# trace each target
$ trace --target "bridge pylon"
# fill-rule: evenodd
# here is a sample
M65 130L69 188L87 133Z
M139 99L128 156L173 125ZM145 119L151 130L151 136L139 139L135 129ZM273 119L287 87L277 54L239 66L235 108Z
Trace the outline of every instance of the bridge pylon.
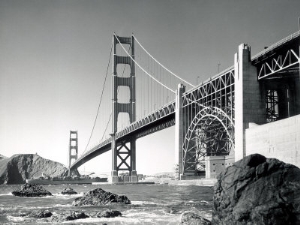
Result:
M112 171L111 175L113 184L119 182L118 172L121 170L129 171L130 182L137 182L136 161L136 139L134 136L129 139L123 140L117 142L116 137L117 130L118 118L119 113L129 113L130 124L136 120L136 106L135 73L135 64L133 60L135 56L134 55L134 36L128 37L121 37L114 35L113 38L113 51L112 86L112 135ZM128 103L122 103L118 102L118 87L124 86L129 88L130 92L130 98ZM124 44L129 45L130 53L131 57L127 56L123 56L117 55L117 44ZM126 77L118 76L117 67L120 64L129 65L130 69L130 76Z
M71 163L72 159L77 160L78 156L78 132L76 131L70 131L69 148L69 175L71 175L70 166L71 168Z

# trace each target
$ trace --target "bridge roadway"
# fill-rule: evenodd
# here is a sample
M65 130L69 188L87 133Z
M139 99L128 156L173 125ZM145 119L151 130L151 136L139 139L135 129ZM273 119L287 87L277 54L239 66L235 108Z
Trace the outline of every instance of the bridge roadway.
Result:
M127 127L120 131L116 134L117 146L121 145L122 141L127 141L131 138L139 138L174 125L175 125L175 102L173 101L161 108L153 112L141 119L131 124ZM294 48L299 47L300 39L300 30L292 34L273 44L266 49L265 49L254 56L251 59L253 65L257 66L258 70L259 71L262 64L273 56L285 50L286 46ZM79 167L91 159L108 151L111 149L111 138L109 138L104 141L98 145L94 147L82 155L71 165L70 169L78 168ZM200 89L203 88L204 92L206 92L207 88L204 88L210 85L214 86L213 82L222 76L229 73L234 73L234 65L213 76L198 86L193 88L185 93L184 94L185 100L191 96ZM300 61L298 58L298 62L291 64L291 66L295 64L299 68ZM197 101L195 98L193 101Z
M173 101L163 107L159 109L139 120L131 124L127 127L117 133L116 136L117 146L120 146L122 141L127 141L131 138L140 138L155 132L169 127L175 125L175 102ZM108 138L98 145L97 145L82 155L71 165L70 169L78 168L79 167L91 159L108 151L111 149L111 144L112 138Z

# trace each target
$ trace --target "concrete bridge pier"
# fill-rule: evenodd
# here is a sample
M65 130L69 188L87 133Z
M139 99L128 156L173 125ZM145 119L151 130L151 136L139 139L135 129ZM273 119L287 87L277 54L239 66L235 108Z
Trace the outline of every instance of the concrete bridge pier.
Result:
M178 87L176 95L175 110L175 178L180 180L183 174L183 148L182 150L184 135L184 130L183 132L184 126L184 122L182 98L185 91L185 87L183 84L179 84Z
M245 130L249 127L249 123L264 124L266 116L265 95L262 88L259 83L257 79L257 68L251 64L251 47L245 44L240 44L237 52L234 57L235 85L235 161L239 160L246 156L246 145Z

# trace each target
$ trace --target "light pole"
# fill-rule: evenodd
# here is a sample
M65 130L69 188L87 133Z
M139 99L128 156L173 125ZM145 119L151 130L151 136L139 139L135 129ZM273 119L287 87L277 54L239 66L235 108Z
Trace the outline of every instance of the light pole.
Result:
M300 30L300 17L298 17L298 30Z

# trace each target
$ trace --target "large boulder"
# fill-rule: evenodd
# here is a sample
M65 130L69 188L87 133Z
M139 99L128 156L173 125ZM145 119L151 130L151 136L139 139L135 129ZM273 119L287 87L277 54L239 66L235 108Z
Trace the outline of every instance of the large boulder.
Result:
M86 193L84 196L76 198L73 202L72 205L75 206L97 206L109 204L114 203L118 203L129 204L131 203L129 199L125 196L121 196L108 192L107 192L100 188L97 188Z
M35 184L25 184L21 186L21 188L14 191L11 193L15 196L24 197L37 197L48 196L52 196L52 194L50 192L43 188L43 186Z
M37 178L41 177L43 174L51 177L55 177L64 176L68 174L68 170L63 164L50 160L43 158L36 154L18 154L13 156L9 158L3 158L0 162L0 184L6 183L7 184L22 184L26 182L26 179ZM78 171L73 172L77 175L79 175Z
M300 224L300 168L283 162L276 159L268 159L263 156L258 154L254 154L246 157L229 167L218 176L218 180L214 188L213 210L212 224L221 224L225 225L232 224L244 225L248 224L265 225L277 225L281 224L288 225Z

